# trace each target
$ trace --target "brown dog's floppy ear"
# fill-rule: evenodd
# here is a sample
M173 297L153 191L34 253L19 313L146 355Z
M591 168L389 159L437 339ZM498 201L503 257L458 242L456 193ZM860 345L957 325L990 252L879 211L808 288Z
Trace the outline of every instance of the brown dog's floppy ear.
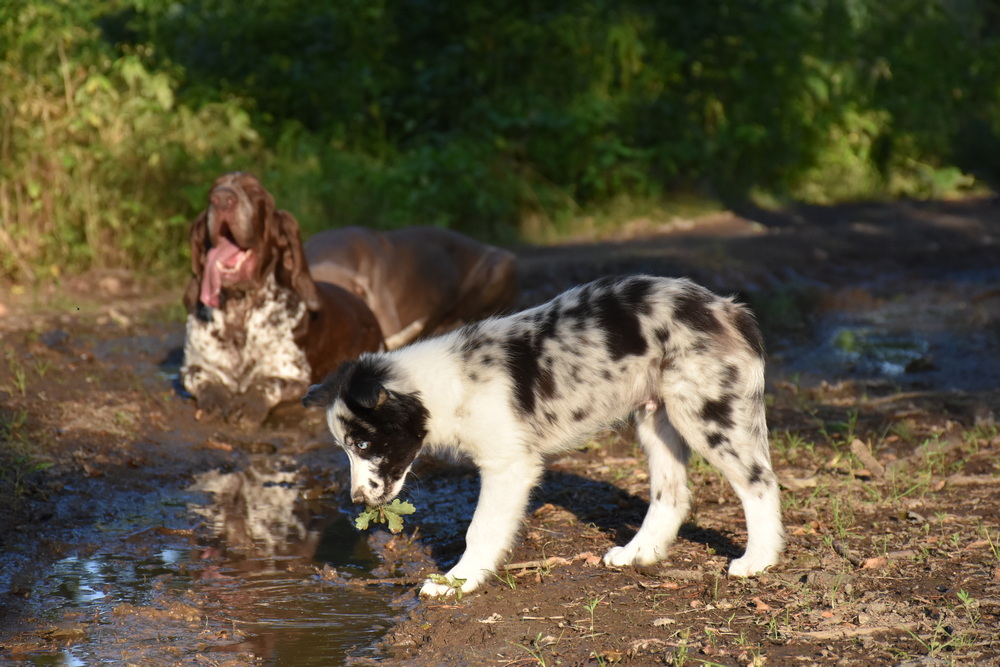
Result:
M318 290L309 272L300 236L298 223L292 214L283 210L275 211L276 223L275 227L278 234L277 242L282 251L277 270L279 284L290 286L302 299L309 310L315 312L320 310L320 300Z
M208 240L208 231L207 227L208 211L204 210L195 220L192 224L189 238L192 272L193 276L190 280L183 296L183 302L189 314L195 312L199 299L201 284L204 277Z

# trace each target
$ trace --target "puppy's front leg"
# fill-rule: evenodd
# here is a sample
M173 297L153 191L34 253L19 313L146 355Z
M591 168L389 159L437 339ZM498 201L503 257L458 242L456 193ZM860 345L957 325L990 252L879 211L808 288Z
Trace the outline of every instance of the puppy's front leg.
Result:
M487 466L480 466L482 484L478 503L466 536L466 551L460 560L446 575L448 581L465 580L461 587L463 593L476 589L489 577L511 545L521 523L530 493L540 477L543 467L540 460L532 459L491 463ZM420 595L432 597L452 595L456 592L453 586L428 580L421 588Z

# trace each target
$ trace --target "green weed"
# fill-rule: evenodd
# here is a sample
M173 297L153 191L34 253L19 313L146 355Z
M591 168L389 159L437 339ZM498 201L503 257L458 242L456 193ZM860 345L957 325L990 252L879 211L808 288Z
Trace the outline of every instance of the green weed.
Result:
M28 434L27 427L28 413L24 410L18 410L10 413L0 412L0 445L5 445L0 451L0 481L8 484L16 498L27 494L27 481L32 474L49 468L54 464L50 462L37 460L38 447Z
M516 590L517 586L516 578L509 570L504 570L501 572L493 572L492 575L511 590Z
M602 596L596 596L590 600L584 605L584 609L589 613L590 621L590 634L594 634L594 627L595 619L594 614L597 606L604 598L603 594Z

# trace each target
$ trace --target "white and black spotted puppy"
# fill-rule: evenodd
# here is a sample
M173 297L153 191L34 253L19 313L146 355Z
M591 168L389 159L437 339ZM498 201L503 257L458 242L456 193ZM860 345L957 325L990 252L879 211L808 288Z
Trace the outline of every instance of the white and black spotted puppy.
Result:
M721 470L741 498L749 527L746 554L730 563L730 575L753 575L776 563L784 544L777 483L771 467L765 418L763 342L755 321L746 308L687 280L638 275L598 281L569 290L548 303L510 316L490 319L387 353L361 355L309 390L303 404L325 406L332 435L350 456L353 501L372 505L391 501L400 491L413 461L424 446L454 449L470 457L482 472L480 499L467 534L467 549L448 577L465 580L462 592L473 590L488 578L514 540L533 488L542 474L544 457L580 444L581 438L632 413L649 462L651 503L640 530L626 546L613 547L603 558L607 565L651 564L664 558L690 506L685 466L693 449ZM453 593L451 586L427 581L420 594L435 596Z

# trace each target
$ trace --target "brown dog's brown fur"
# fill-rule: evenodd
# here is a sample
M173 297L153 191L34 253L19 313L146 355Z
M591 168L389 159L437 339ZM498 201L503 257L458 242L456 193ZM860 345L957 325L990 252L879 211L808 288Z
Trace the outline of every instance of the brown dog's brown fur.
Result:
M319 232L305 243L305 251L313 278L341 286L362 298L377 318L389 348L395 348L416 338L442 333L469 321L507 311L513 307L518 295L515 256L508 251L481 243L454 231L430 227L413 227L382 233L360 227L346 227Z

